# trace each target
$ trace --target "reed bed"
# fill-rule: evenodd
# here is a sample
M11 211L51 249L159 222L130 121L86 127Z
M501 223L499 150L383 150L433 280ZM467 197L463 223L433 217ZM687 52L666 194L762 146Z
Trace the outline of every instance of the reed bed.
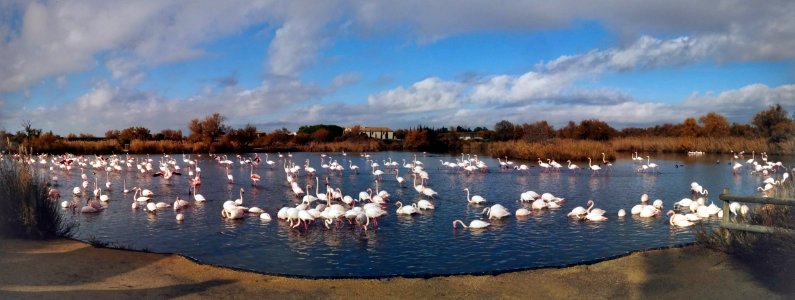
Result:
M116 153L122 151L122 147L117 140L91 141L70 141L66 140L61 143L61 151L55 151L53 152L70 153L85 153L89 154L98 153Z
M355 142L347 141L323 143L312 142L306 145L298 145L297 149L300 151L315 152L372 152L380 151L384 148L384 144L381 141L369 139L368 140Z
M211 147L207 143L203 142L173 141L169 140L155 141L147 140L149 141L135 140L130 143L129 152L138 154L149 153L182 153L209 152Z
M632 152L657 153L685 153L689 151L701 151L707 153L727 153L745 151L767 152L770 154L776 154L781 150L768 143L766 139L762 138L757 138L751 139L740 137L726 137L720 138L698 137L624 137L611 140L612 148L617 152Z
M488 154L495 157L507 157L533 161L539 158L546 159L553 159L559 161L571 160L584 161L589 157L593 159L595 164L601 161L601 153L604 153L608 159L615 159L615 152L609 142L605 142L586 140L555 139L546 143L531 143L520 141L492 142L488 147Z
M57 200L51 200L48 196L48 185L35 168L25 163L14 161L2 161L0 165L0 235L7 237L40 239L71 235L76 226L74 222L69 220L60 212L61 208Z

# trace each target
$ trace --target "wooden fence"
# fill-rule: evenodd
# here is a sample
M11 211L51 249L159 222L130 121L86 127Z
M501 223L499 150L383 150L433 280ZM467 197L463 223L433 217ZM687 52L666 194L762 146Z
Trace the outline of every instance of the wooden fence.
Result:
M723 217L720 226L724 228L735 230L740 230L761 233L765 233L782 232L791 234L795 234L795 230L757 225L733 223L729 220L730 213L729 208L730 202L750 203L795 206L795 199L775 198L767 197L747 196L733 195L729 194L728 188L725 188L719 197L723 202Z

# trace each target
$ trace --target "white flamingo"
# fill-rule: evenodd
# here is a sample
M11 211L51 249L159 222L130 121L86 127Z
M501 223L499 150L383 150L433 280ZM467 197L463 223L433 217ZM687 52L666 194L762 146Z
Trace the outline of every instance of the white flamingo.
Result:
M592 165L592 160L589 156L588 158L589 164L589 168L593 171L592 174L593 175L598 174L599 170L602 168L597 165Z
M486 199L478 195L477 195L470 197L470 191L467 187L463 190L467 192L467 199L468 203L473 204L481 204L487 201L486 200Z
M240 198L234 200L235 205L239 206L243 204L243 194L244 192L243 188L241 188L239 194Z
M505 207L499 204L495 204L490 207L485 207L482 213L487 215L489 220L490 219L499 219L507 216L511 214Z
M607 169L612 169L612 163L606 160L606 156L605 153L601 153L603 158L603 164L604 164L609 168Z
M403 183L405 179L401 176L399 176L399 169L397 168L395 168L395 172L396 180L401 188L402 186L403 188Z
M490 223L480 220L472 220L468 227L463 221L459 220L455 220L452 222L453 228L454 229L456 229L456 224L459 223L465 228L480 229L487 228L490 224Z
M415 203L410 206L405 206L399 201L398 201L394 204L399 207L397 208L396 213L402 215L410 215L415 214L419 212L417 207Z
M670 215L669 224L680 227L688 227L694 225L694 223L688 220L686 216L677 214L672 210L669 210L666 214Z
M522 217L523 217L527 216L531 214L531 210L524 208L523 207L516 210L515 214L517 218Z
M418 208L422 210L435 209L435 207L430 201L423 199L422 199L417 202L417 204Z
M572 171L576 176L576 173L579 168L580 167L575 164L572 164L571 160L567 160L568 165L568 169Z
M204 196L196 193L196 185L194 185L193 188L193 193L194 201L201 202L205 202L206 200Z
M650 162L650 156L647 156L647 164L649 168L650 169L651 169L653 173L659 173L658 168L657 170L658 165L655 163Z

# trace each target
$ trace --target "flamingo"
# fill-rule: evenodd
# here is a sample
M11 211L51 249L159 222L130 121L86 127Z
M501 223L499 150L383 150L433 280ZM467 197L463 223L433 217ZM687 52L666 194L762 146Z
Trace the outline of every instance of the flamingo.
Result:
M413 180L413 184L414 188L418 193L422 193L425 187L424 186L422 183L419 185L416 184L416 180L417 176L416 174L412 174Z
M193 193L194 201L201 202L207 201L206 200L204 196L200 194L196 194L196 187L194 184L193 189Z
M222 210L221 215L222 213L222 217L229 219L239 219L244 217L244 215L245 209L241 207L236 207L234 206L234 202L232 202L231 206L225 204L225 206ZM231 201L226 201L229 202Z
M304 210L298 210L298 222L292 227L294 228L298 227L301 223L303 223L306 231L307 229L308 231L308 223L315 220L315 217L311 215L308 211Z
M397 168L395 168L395 172L396 180L402 189L403 185L403 183L405 179L403 177L399 176L399 169Z
M422 190L422 194L425 196L432 198L434 198L438 193L433 190L433 189L426 187Z
M469 204L481 204L487 201L486 200L486 199L478 195L473 195L475 196L470 197L470 191L467 187L463 190L467 192L467 200Z
M754 164L755 160L755 150L753 150L752 153L752 158L747 160L746 163L749 164Z
M176 197L176 198L173 205L175 211L186 207L190 205L190 203L189 202L185 200L180 198L181 197Z
M349 160L349 168L355 172L357 175L358 173L359 167L356 165L352 165L352 161Z
M650 170L651 168L652 170L652 172L655 173L659 173L658 168L657 170L658 165L655 163L650 162L650 156L647 156L647 164Z
M364 228L367 228L367 225L369 225L369 221L371 218L374 220L375 228L377 228L378 224L377 218L381 216L386 214L386 211L385 211L378 206L378 204L375 204L369 203L373 205L366 204L364 209L364 213L367 219Z
M233 175L229 173L229 169L228 167L224 168L226 169L226 175L228 180L228 184L233 184Z
M369 187L366 191L363 191L359 193L358 200L360 202L371 200L371 196L370 196L372 191Z
M319 178L317 177L315 177L316 181L316 196L318 200L322 201L327 202L328 205L330 205L330 200L327 194L320 194L319 191Z
M585 208L581 206L580 206L573 208L571 212L566 215L570 217L580 218L587 214L588 212L589 211ZM591 201L589 200L586 205L590 204Z
M531 210L529 210L525 208L520 208L516 210L515 214L517 218L523 217L527 216L531 214Z
M490 207L485 207L482 213L487 214L489 219L499 219L507 216L511 214L505 207L499 204L495 204Z
M253 185L256 186L257 184L257 182L259 182L261 178L259 174L253 173L253 164L251 164L250 173L250 177L253 182Z
M240 198L234 200L235 205L239 206L243 204L243 198L244 190L245 189L241 188L239 194Z
M598 173L600 169L602 168L597 165L592 165L592 160L589 156L588 158L589 164L589 168L593 171L592 174L592 176Z
M126 194L129 192L129 191L126 186L126 178L124 178L123 181L123 193Z
M418 210L416 204L412 204L411 206L405 206L399 201L398 201L394 204L398 207L396 211L397 214L406 215L410 215L418 213Z
M642 209L639 214L639 216L643 218L658 217L660 213L660 210L655 207L651 205L644 205Z
M603 158L603 162L611 171L612 167L612 163L610 163L610 162L606 160L606 156L605 153L601 153L601 154Z
M100 193L99 197L100 201L105 202L109 201L110 199L108 195L107 194L103 194L101 189L100 188Z
M93 203L90 199L91 198L87 198L86 205L82 207L81 208L80 212L83 213L96 213L100 211L101 210L101 206L97 208L97 204Z
M733 174L738 174L740 170L743 166L743 165L738 162L734 162L733 167L732 165Z
M672 225L680 227L688 227L694 225L694 223L688 220L686 216L677 214L672 210L669 210L666 214L670 216L669 223L671 225Z
M372 174L379 180L381 179L381 175L385 174L384 173L383 171L379 170L374 167Z
M463 221L459 220L453 220L452 224L454 231L456 228L456 224L459 223L465 228L480 229L486 228L486 227L490 226L490 223L480 220L472 220L468 227Z
M430 201L423 199L422 199L417 202L417 204L418 208L422 210L431 209L435 209L435 207Z
M592 200L588 200L587 204L588 206L587 211L586 209L587 214L603 215L607 212L605 210L598 208L593 208L593 207L595 204L596 203Z
M568 165L568 169L574 172L575 176L576 174L576 173L579 168L580 167L575 164L573 164L572 165L571 160L567 160Z
M539 166L543 168L542 172L544 172L548 171L551 166L550 165L550 164L542 162L541 158L538 158L538 162Z
M696 182L692 182L691 185L691 191L694 195L698 195L698 194L702 195L706 195L708 194L708 190L704 188L699 184Z
M267 222L272 220L271 215L266 212L264 212L260 214L260 219Z

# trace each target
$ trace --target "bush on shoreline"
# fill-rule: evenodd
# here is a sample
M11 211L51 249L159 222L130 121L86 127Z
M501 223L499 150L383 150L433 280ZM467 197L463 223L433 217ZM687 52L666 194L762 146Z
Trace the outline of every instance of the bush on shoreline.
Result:
M66 219L62 213L58 201L48 198L49 187L44 179L40 175L37 170L26 163L22 163L15 161L0 161L0 235L7 237L39 239L57 237L69 237L75 228L76 224Z
M795 266L795 258L792 254L795 249L795 235L780 231L766 234L721 228L711 229L705 226L697 227L696 240L699 245L729 254L733 258L740 262L756 277L764 284L775 291L789 294L795 293L795 287L791 285L795 279L795 275L792 271ZM791 230L795 230L795 207L765 204L761 206L747 218L738 218L738 220L747 223ZM792 199L795 194L791 180L775 188L774 197Z

